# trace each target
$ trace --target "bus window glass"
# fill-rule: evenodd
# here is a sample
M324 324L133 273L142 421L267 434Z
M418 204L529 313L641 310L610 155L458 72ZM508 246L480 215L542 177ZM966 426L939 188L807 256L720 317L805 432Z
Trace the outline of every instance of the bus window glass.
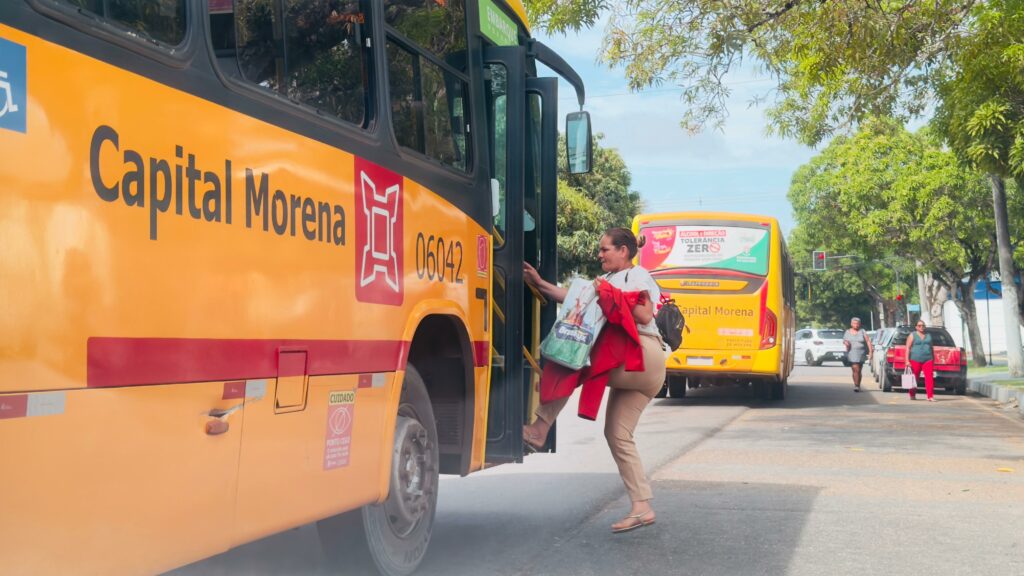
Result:
M388 41L387 48L389 67L390 99L393 113L393 126L398 144L422 153L446 165L465 171L469 168L467 155L468 147L466 128L468 124L464 102L467 92L466 83L460 78L417 54L406 49L394 42Z
M734 271L763 276L768 273L770 237L770 229L761 227L747 227L731 225L702 224L698 225L666 225L645 227L641 232L648 238L640 253L640 264L650 270L665 268L710 269Z
M524 231L530 232L535 229L539 212L542 181L542 127L541 123L542 113L542 97L536 93L529 93L527 99L528 123L526 137L528 153L527 162L527 186L531 188L526 195L526 203L524 217Z
M465 59L459 55L465 50L467 41L464 2L460 0L385 0L385 19L387 24L420 46L426 49L460 70L465 70Z
M234 17L237 39L235 56L242 76L247 81L351 123L366 124L369 80L362 42L363 31L367 30L366 14L359 0L236 0ZM224 62L225 48L232 43L221 36L228 30L214 20L224 16L211 12L211 29L214 33L213 42L223 69L230 74L234 68Z
M485 84L487 96L489 119L491 126L491 175L498 183L498 201L497 211L494 217L494 228L502 239L505 235L506 223L507 159L508 144L507 121L507 93L508 71L505 66L498 64L490 64L486 67L489 73Z
M294 0L287 3L288 11L286 18L286 65L288 80L288 97L355 124L363 123L366 104L366 77L361 38L365 16L357 0Z
M71 7L75 9L87 12L100 19L107 21L136 35L171 46L179 45L184 41L187 23L185 13L186 0L52 0L54 3Z

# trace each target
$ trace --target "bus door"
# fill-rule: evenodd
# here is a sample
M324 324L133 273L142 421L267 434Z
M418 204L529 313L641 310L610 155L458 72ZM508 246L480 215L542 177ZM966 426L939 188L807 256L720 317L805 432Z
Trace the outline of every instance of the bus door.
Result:
M491 463L521 461L523 453L521 427L532 415L539 401L539 342L555 322L556 305L522 282L522 262L530 262L547 281L557 282L556 234L557 198L557 78L534 78L526 69L527 51L521 47L490 47L485 50L485 92L489 124L493 206L494 271L492 292L493 328L492 371L486 460ZM554 451L555 432L549 434L547 449Z

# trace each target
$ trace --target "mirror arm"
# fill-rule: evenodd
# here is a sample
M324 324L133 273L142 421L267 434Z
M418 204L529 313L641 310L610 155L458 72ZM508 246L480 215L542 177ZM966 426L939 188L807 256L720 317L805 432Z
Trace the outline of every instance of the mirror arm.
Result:
M575 89L580 109L582 111L585 101L585 90L583 81L577 72L558 54L538 40L530 39L528 45L528 55L537 59L562 77Z

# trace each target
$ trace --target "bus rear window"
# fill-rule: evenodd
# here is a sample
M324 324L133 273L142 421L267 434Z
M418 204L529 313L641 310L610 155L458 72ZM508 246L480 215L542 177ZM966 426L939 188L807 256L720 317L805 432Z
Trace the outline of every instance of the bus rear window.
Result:
M701 268L734 271L763 276L768 272L770 229L758 226L753 227L730 225L701 224L697 225L677 225L649 226L642 229L640 233L646 237L646 242L640 252L640 264L649 270L672 268Z

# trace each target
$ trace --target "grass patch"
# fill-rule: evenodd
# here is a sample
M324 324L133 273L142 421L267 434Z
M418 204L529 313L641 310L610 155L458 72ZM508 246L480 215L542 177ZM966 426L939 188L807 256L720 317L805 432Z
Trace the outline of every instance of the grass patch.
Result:
M1008 386L1018 388L1024 388L1024 379L1012 379L1014 380L1001 381L997 381L996 384L1003 386Z
M974 376L993 373L1004 372L1008 369L1006 365L991 365L983 367L977 367L970 364L968 366L968 376Z

